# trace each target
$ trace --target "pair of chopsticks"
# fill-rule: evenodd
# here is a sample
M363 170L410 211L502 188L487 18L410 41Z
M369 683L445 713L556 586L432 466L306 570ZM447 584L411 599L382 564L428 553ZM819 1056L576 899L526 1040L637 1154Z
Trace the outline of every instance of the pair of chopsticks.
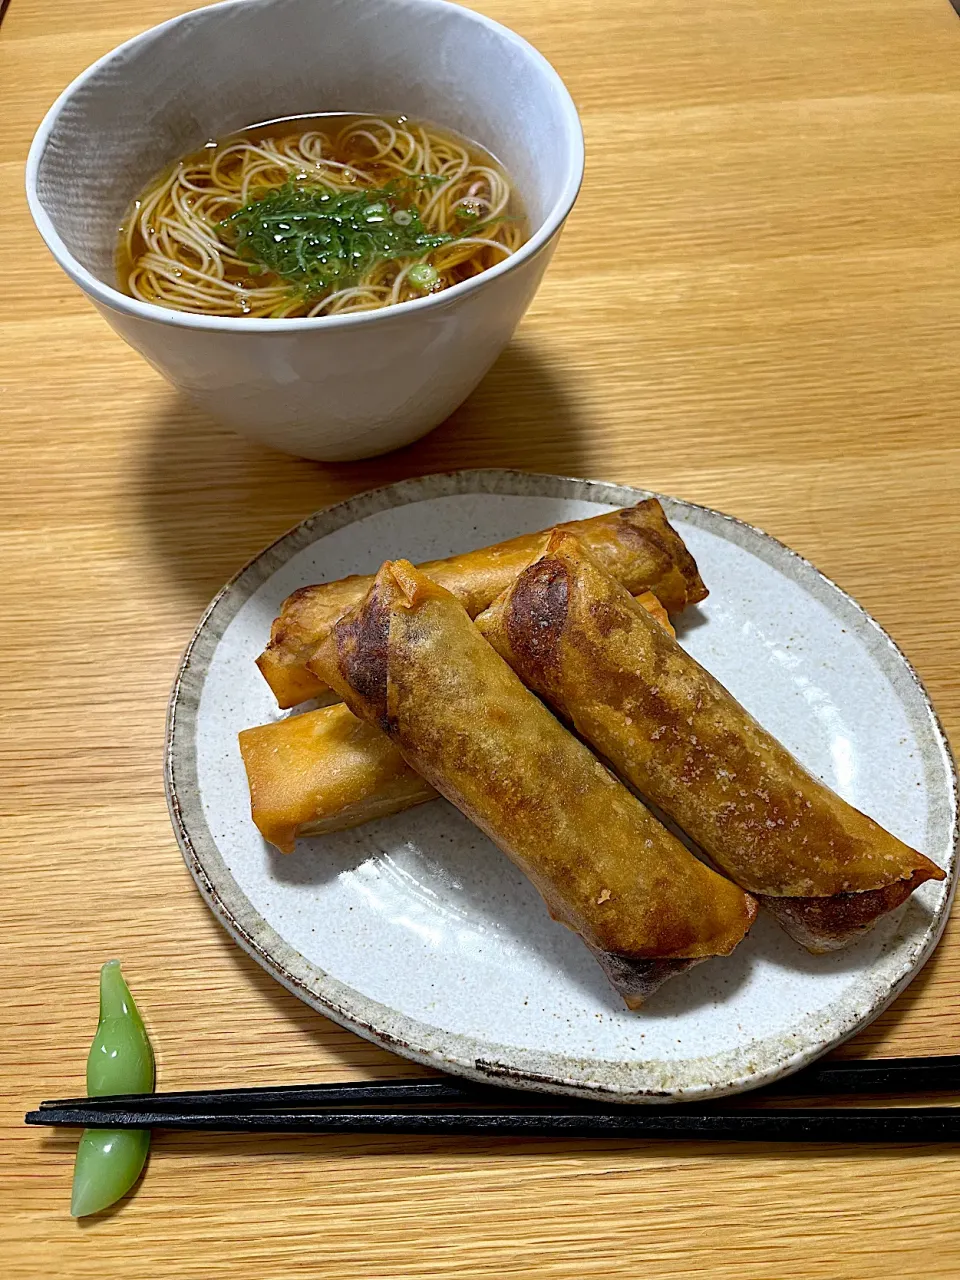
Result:
M960 1107L918 1107L799 1109L715 1109L701 1105L651 1106L613 1105L581 1098L549 1097L446 1078L193 1091L47 1101L25 1116L26 1124L99 1128L161 1128L193 1131L599 1137L854 1142L927 1142L960 1140ZM761 1092L812 1095L882 1093L905 1094L957 1089L960 1078L960 1055L923 1058L836 1062L811 1067L779 1085Z

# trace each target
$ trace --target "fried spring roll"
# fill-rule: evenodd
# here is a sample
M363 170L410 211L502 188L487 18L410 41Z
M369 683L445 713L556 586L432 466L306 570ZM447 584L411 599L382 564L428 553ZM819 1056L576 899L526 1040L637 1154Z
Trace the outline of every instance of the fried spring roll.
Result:
M357 718L342 702L241 732L239 742L250 790L252 818L265 839L285 853L292 852L298 838L330 833L393 814L435 798L438 793L408 766L388 737L377 728ZM637 598L665 628L674 634L666 612L651 592Z
M384 564L368 596L352 614L338 623L311 661L355 713L387 733L409 765L478 825L532 880L554 916L581 936L629 1007L635 1008L666 979L700 961L733 951L754 918L756 906L750 897L695 859L592 754L536 699L482 637L457 599L405 561Z
M560 526L578 533L596 557L634 594L652 590L671 614L707 596L695 562L679 535L669 524L658 501L650 498L633 507ZM335 582L302 588L288 597L272 627L270 643L256 662L283 709L313 698L328 703L340 700L306 665L316 648L338 620L361 601L374 582L372 576L352 576ZM549 529L444 560L429 562L420 568L457 597L472 618L488 606L545 547Z
M814 953L837 949L856 939L927 879L944 879L943 871L821 784L745 711L730 693L657 625L571 535L557 531L545 551L477 621L478 628L532 689L539 693L639 791L672 818L732 880L759 898L791 936Z
M436 798L437 792L406 764L397 749L383 732L359 719L342 703L240 732L239 743L250 790L252 818L264 838L285 853L293 852L296 839L353 827Z

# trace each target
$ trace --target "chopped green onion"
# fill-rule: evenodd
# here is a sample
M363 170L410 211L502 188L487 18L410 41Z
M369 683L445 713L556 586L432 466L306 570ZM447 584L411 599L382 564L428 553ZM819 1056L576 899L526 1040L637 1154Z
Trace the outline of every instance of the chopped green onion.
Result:
M420 289L426 291L433 287L439 278L437 270L430 264L422 263L416 265L409 270L407 277L411 284Z
M415 194L437 181L428 175L422 178L397 179L376 190L337 190L302 184L291 179L278 188L257 192L257 198L219 224L241 258L255 271L273 273L311 295L349 286L380 262L415 260L432 250L459 238L457 234L430 231L423 222L414 200Z

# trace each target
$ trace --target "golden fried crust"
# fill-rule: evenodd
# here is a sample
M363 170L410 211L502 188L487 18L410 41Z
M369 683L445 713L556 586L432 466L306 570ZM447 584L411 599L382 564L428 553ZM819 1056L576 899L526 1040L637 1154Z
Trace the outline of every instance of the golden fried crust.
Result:
M561 526L578 534L602 564L635 595L652 590L668 612L674 613L708 595L694 560L681 539L667 521L659 502L652 498L633 507ZM301 588L288 598L273 625L270 644L256 662L282 707L291 707L314 697L324 704L338 699L306 665L316 647L339 619L360 602L373 584L373 577L356 575L331 583ZM472 618L488 606L516 577L519 572L544 550L550 530L526 535L496 545L420 566L426 574L457 596Z
M667 613L654 593L647 591L635 597L638 604L642 606L668 633L672 637L676 637L676 632Z
M283 852L292 852L297 838L340 830L395 813L435 798L438 793L406 765L393 743L379 730L356 718L343 703L241 732L238 738L250 789L252 818L264 838Z
M752 899L693 857L591 753L552 716L485 642L458 600L405 561L385 565L361 608L338 625L318 651L313 663L357 715L385 729L408 763L489 835L535 883L554 917L578 932L592 950L624 961L687 960L728 954L742 938L757 911ZM654 976L642 964L629 982L623 972L624 994L639 1000Z
M342 703L338 703L241 732L240 747L250 789L252 818L263 836L283 852L292 852L297 838L331 833L396 813L436 797L437 793L406 764L396 747L378 728L359 719ZM671 625L657 598L648 592L637 599L665 628Z
M576 538L558 530L545 551L476 623L479 629L536 692L540 693L636 788L666 812L738 885L764 898L794 899L796 910L778 913L784 923L804 909L798 900L859 894L944 876L941 870L818 782L643 610L591 557ZM849 933L838 903L829 922L824 915L817 927L819 937ZM845 913L852 918L858 908L848 900ZM873 901L881 909L895 894Z

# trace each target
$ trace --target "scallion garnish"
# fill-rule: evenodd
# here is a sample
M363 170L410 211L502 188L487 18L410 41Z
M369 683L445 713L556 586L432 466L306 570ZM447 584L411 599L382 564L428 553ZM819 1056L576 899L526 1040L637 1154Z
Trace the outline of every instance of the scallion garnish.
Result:
M251 264L251 273L271 272L310 293L349 286L379 262L419 257L458 238L455 234L428 231L412 198L423 185L433 185L437 180L392 181L382 188L340 191L320 186L308 186L291 179L282 186L266 191L220 224L241 257ZM434 268L422 263L409 273L415 287L428 289L438 276ZM421 271L421 277L414 278L413 271Z

